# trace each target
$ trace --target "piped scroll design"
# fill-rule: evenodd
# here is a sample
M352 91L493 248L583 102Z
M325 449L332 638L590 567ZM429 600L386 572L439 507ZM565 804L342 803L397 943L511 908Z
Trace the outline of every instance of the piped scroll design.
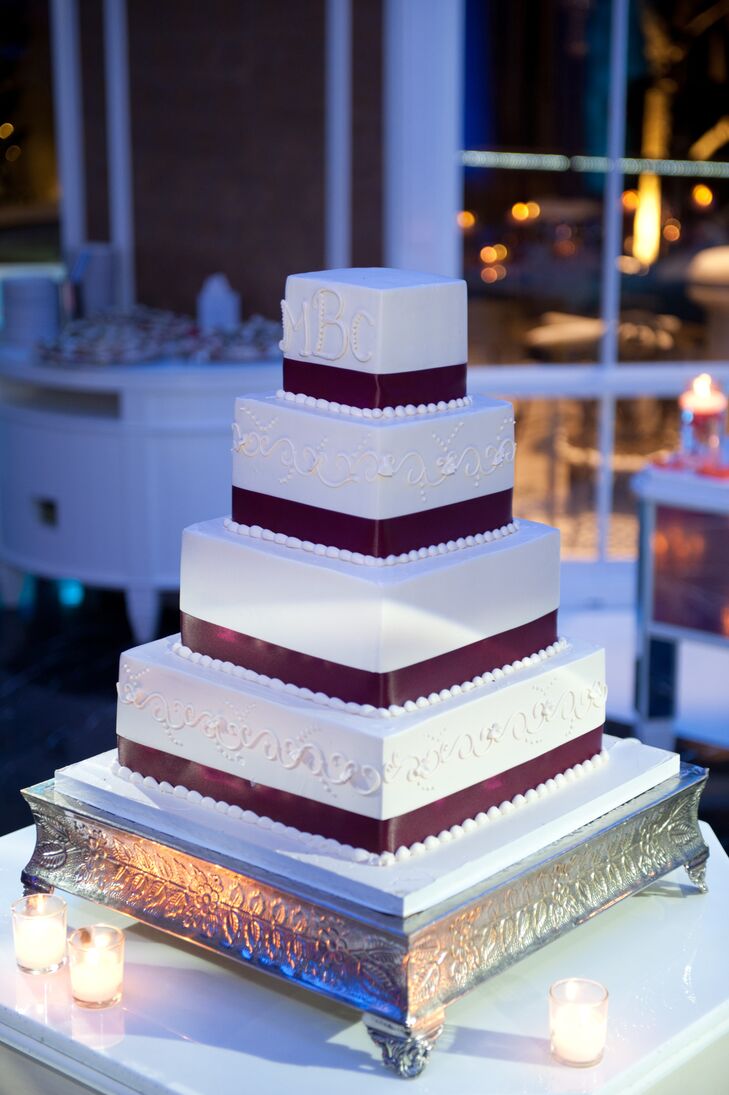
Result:
M146 691L141 687L139 675L124 661L121 668L121 679L118 686L119 702L141 711L146 710L153 719L162 726L173 743L182 747L183 741L177 735L185 731L197 731L214 742L228 759L235 759L242 767L246 762L246 755L256 752L269 762L290 770L302 768L328 789L346 784L363 797L374 794L381 785L381 774L372 766L348 758L339 751L327 752L311 738L312 730L302 730L298 741L288 737L281 739L267 727L254 728L249 721L254 706L243 712L233 711L232 716L206 708L199 710L192 704L177 698L169 698L160 691Z
M369 435L359 447L352 452L328 450L326 436L315 445L298 446L292 438L285 436L274 437L257 427L242 432L237 422L233 426L233 453L250 458L278 460L283 471L281 483L289 481L295 476L318 479L325 487L338 488L357 483L370 483L400 480L418 490L423 500L427 493L459 474L477 489L483 478L489 476L506 463L514 463L515 443L511 436L481 449L471 443L460 450L453 447L455 435L463 424L459 422L446 439L433 432L435 456L426 456L414 449L399 456L391 452L382 452L371 446Z
M570 727L585 722L593 709L603 713L607 691L604 681L595 680L579 692L568 688L555 700L548 698L538 699L528 710L513 710L503 722L495 721L474 732L468 731L452 739L436 742L423 753L405 755L394 751L386 761L383 772L384 782L389 785L400 781L425 785L437 770L443 767L482 758L504 740L510 738L521 743L539 745L551 723L557 721Z

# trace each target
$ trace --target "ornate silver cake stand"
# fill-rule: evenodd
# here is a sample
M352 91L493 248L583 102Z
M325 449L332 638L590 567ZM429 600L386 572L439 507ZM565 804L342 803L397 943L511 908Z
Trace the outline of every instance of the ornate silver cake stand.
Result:
M51 780L23 791L36 822L36 848L21 878L27 890L61 889L128 914L138 920L358 1009L388 1068L405 1078L420 1074L444 1025L444 1007L514 962L683 864L696 887L704 892L707 850L697 824L698 803L708 772L683 764L680 774L479 885L421 913L404 918L382 914L339 899L335 895L297 885L234 860L170 838L62 795Z

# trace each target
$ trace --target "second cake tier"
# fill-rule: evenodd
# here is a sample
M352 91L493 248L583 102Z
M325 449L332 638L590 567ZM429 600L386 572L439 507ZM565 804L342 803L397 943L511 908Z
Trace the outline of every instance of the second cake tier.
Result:
M513 411L509 403L479 397L443 404L443 411L412 406L365 411L319 400L279 392L278 396L242 397L237 400L234 426L232 515L235 521L286 535L383 558L499 528L511 522L514 466Z

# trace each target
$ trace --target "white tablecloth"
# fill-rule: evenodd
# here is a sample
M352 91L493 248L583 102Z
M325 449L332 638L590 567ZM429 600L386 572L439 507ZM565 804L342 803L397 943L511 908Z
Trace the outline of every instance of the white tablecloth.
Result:
M642 1093L719 1095L729 1089L729 953L726 940L729 911L729 861L711 832L705 831L712 852L708 870L709 895L698 895L681 870L526 959L448 1009L446 1027L427 1068L411 1089L422 1095L529 1095L596 1092L624 1095ZM357 1014L253 971L248 971L78 899L70 900L69 923L73 926L103 920L127 926L127 962L124 1001L118 1007L100 1012L83 1011L70 1003L66 970L48 977L23 976L14 964L9 904L20 893L19 874L32 849L33 831L27 829L0 839L0 1092L4 1095L65 1095L88 1089L114 1095L240 1095L245 1092L356 1095L396 1091L400 1080L385 1072ZM552 981L567 976L585 976L603 981L610 991L609 1039L603 1063L589 1070L568 1069L553 1062L548 1054L547 989Z

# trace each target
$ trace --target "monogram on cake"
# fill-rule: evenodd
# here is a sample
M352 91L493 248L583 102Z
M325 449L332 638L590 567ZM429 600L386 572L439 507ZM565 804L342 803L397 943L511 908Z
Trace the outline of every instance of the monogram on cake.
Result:
M233 429L232 515L189 527L183 532L180 599L181 634L128 651L121 658L118 716L118 774L196 801L213 800L236 815L309 840L337 842L362 862L384 864L425 853L563 787L602 766L606 691L602 648L558 638L559 534L554 528L513 517L514 421L510 403L466 394L466 287L464 281L390 269L347 269L289 276L282 308L283 388L275 394L238 398Z

